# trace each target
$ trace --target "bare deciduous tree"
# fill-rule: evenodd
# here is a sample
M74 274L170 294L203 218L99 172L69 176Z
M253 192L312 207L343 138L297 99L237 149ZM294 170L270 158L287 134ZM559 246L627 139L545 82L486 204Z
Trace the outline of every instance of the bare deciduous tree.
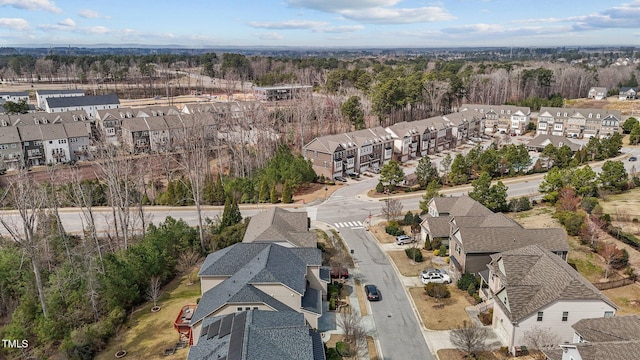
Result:
M536 351L530 355L534 356L537 359L546 359L546 356L542 352L542 350L551 349L558 346L559 341L559 337L550 330L552 329L537 327L537 326L523 333L523 337L525 344L531 349Z
M357 310L351 309L351 311L344 311L339 314L337 320L337 324L343 331L345 342L351 345L351 349L356 351L354 355L360 356L368 350L367 343L367 336L370 336L369 332L363 324L362 317Z
M486 329L477 326L473 323L465 321L461 327L450 331L450 340L453 345L464 352L468 355L473 356L478 352L484 350L484 341L487 336Z
M622 252L615 245L611 243L606 243L601 250L600 254L603 258L605 262L605 279L607 279L613 269L615 264L619 261L622 256Z
M160 277L156 276L152 277L151 276L150 282L149 289L148 287L147 294L148 297L153 303L155 309L157 306L157 302L162 293L161 290L161 284Z
M46 319L47 315L47 309L40 265L40 244L36 232L39 220L46 206L47 196L46 191L29 176L26 170L18 170L15 176L11 178L6 191L3 195L2 202L3 206L8 207L13 207L17 214L13 216L5 213L0 218L0 222L9 235L11 239L23 249L31 261L38 294L43 314Z
M401 202L396 199L390 198L385 201L385 203L382 207L381 212L383 217L387 219L387 221L393 220L402 217L402 212L403 206Z
M189 285L194 284L191 278L190 273L194 266L200 262L201 258L200 254L196 249L190 248L181 253L178 259L176 266L176 270L180 273L188 276Z

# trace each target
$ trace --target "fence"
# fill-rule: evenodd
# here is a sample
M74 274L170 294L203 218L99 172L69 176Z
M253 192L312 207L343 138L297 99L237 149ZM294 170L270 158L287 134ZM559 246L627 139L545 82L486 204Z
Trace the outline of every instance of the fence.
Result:
M600 290L604 290L621 287L624 286L634 283L635 282L631 279L630 278L626 278L622 279L599 283L595 283L593 284L596 288Z

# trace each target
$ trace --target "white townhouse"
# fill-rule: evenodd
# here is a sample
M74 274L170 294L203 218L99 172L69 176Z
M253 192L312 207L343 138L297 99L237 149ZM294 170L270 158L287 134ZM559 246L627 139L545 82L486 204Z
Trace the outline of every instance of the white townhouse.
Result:
M71 97L48 98L44 101L46 102L45 108L46 112L55 113L78 110L84 110L91 119L95 119L98 111L103 110L120 108L120 103L118 97L114 94L106 94L108 95Z
M41 109L46 109L46 99L50 98L69 97L74 97L85 96L85 93L83 89L76 89L72 90L36 90L36 95L37 107Z

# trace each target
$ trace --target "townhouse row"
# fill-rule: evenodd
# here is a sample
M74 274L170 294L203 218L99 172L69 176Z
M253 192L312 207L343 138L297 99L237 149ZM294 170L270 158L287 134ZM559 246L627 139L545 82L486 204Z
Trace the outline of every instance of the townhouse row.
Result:
M312 162L313 167L317 174L332 178L351 175L361 173L370 169L377 169L393 159L403 162L426 155L431 155L463 144L484 134L486 112L470 105L459 112L415 121L397 123L388 127L376 127L340 134L318 137L314 139L303 147L303 156ZM489 114L509 112L509 117L517 115L510 109L506 110L502 107L486 107L493 109Z
M231 141L242 142L246 144L254 144L266 137L277 137L274 131L263 127L259 129L255 129L255 120L264 109L259 102L232 102L191 105L187 104L180 110L173 106L154 106L136 109L128 108L120 108L98 111L96 119L96 127L99 134L108 142L120 145L133 154L166 152L177 148L186 141L185 136L192 135L210 140L221 138ZM203 131L198 133L192 130Z
M615 133L621 133L623 120L621 111L617 110L578 108L569 108L543 107L539 110L536 134L563 136L573 138L607 137Z
M72 161L86 160L90 158L89 148L91 144L91 124L84 111L75 111L62 114L35 113L15 115L0 115L0 158L2 162L0 168L5 169L12 169L49 164L66 163Z

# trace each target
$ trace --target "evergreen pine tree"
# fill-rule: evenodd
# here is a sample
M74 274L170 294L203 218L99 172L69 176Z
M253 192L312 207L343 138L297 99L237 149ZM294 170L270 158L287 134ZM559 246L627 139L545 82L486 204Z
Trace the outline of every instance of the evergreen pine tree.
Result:
M285 181L283 188L282 195L282 202L287 204L293 202L293 196L291 187L289 181Z
M278 203L279 200L277 190L276 185L274 182L270 191L270 200L272 204Z

